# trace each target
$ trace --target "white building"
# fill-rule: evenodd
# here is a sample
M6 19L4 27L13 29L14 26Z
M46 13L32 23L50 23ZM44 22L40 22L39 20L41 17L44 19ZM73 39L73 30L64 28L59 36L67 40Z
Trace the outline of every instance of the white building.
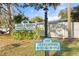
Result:
M57 37L62 38L60 37L68 38L68 26L67 28L68 22L64 21L59 21L61 20L57 21L52 21L48 22L48 33L49 37ZM74 22L70 23L72 24L71 32L72 30L71 37L74 38L79 38L79 22ZM40 22L37 24L37 28L38 26L42 31L44 37L44 22Z

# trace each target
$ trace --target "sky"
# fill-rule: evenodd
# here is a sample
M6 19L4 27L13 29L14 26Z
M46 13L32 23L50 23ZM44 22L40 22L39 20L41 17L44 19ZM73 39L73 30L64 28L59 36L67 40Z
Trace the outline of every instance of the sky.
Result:
M58 16L59 12L63 9L66 9L67 5L66 3L61 3L63 4L59 4L61 5L57 7L56 10L51 7L48 7L48 11L49 9L48 14L48 21L52 21L57 20L61 17ZM44 19L44 13L43 9L37 10L36 10L32 7L28 7L24 9L20 8L26 17L33 18L37 16L38 16ZM75 3L73 3L72 2L71 7L75 7L75 6L79 5L79 4Z

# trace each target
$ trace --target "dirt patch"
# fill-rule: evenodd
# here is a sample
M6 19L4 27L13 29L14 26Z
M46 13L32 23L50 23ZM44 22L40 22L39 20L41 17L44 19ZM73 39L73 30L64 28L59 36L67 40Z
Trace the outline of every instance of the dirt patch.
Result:
M0 36L0 50L9 49L11 49L17 47L26 47L33 44L33 40L14 40L11 36L7 35L8 36Z

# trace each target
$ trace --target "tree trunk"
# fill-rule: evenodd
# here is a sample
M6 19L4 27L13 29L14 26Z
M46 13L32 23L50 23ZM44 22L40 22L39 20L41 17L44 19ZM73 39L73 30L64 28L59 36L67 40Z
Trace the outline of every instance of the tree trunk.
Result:
M0 14L0 27L2 24L2 18Z
M12 22L11 11L11 4L9 3L8 2L7 6L9 18L9 34L11 34L12 28Z
M68 22L68 38L71 39L71 8L69 2L67 5L67 10Z

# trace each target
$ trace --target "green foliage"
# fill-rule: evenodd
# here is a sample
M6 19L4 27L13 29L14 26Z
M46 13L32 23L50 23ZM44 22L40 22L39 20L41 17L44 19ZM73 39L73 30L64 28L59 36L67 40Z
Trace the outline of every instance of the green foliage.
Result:
M79 22L79 6L75 6L77 7L74 7L71 13L72 20L73 18L74 20L73 21Z
M61 10L59 14L60 17L61 15L61 19L67 19L67 10Z
M19 14L15 16L14 17L14 22L16 23L20 23L24 20L28 20L26 21L30 20L28 18L23 16L24 15Z
M15 39L19 40L28 39L28 40L35 39L40 39L41 37L41 33L40 29L36 29L33 31L21 30L15 31L17 32L12 32L12 37Z
M12 36L14 39L18 39L21 40L25 38L26 34L28 31L22 30L17 30L16 32L12 32Z
M41 39L41 30L38 28L34 30L35 36L34 34L34 39Z
M77 22L79 22L79 6L75 6L77 7L73 7L71 11L71 15L72 21ZM60 17L61 15L61 19L65 19L66 20L68 18L67 13L67 7L65 10L61 10L59 14Z
M44 6L47 4L49 8L50 7L54 7L52 8L56 9L56 7L60 5L60 3L30 3L32 4L29 3L22 6L27 7L27 6L32 7L37 10L44 9Z
M38 17L32 18L32 22L42 22L43 20L43 19L37 16Z

